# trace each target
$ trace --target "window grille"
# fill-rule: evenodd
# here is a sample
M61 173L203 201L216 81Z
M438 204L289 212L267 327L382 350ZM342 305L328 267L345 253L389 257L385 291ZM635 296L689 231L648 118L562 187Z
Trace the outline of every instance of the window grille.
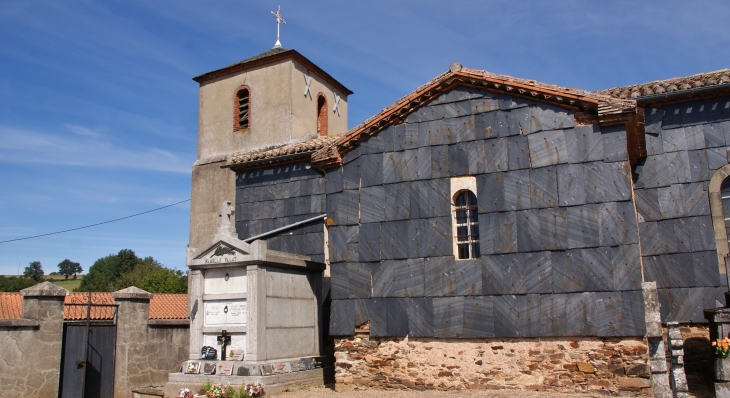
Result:
M249 105L250 101L248 89L242 88L237 92L238 106L238 126L239 130L243 130L248 129L250 124L249 113Z
M474 193L467 190L457 194L454 205L456 229L457 259L470 259L480 257L477 200Z
M725 223L725 228L729 238L730 236L730 178L726 178L721 185L721 196L722 200L723 216ZM730 243L730 237L729 240Z

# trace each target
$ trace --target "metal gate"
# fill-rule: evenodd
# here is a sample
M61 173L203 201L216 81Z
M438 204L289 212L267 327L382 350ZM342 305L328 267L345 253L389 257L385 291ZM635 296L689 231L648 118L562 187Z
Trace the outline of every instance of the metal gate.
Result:
M61 382L59 388L59 398L113 398L116 331L116 306L111 305L87 304L70 304L66 306L81 305L87 306L87 319L80 322L68 322L64 324L62 356L61 361ZM89 321L91 306L99 307L104 306L111 310L113 306L113 320Z

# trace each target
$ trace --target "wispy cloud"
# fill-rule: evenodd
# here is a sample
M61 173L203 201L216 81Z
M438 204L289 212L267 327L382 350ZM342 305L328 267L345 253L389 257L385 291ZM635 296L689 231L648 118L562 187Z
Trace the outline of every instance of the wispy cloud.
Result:
M141 146L135 147L118 144L93 130L82 126L69 125L65 126L72 134L57 131L49 132L15 128L7 126L0 126L0 163L29 163L87 167L101 167L146 170L179 173L190 173L193 159L159 148Z

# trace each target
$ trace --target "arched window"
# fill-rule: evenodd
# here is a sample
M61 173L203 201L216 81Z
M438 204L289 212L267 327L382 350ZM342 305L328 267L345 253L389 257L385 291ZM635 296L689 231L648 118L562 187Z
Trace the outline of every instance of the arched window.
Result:
M320 136L328 136L328 124L327 103L326 99L322 93L318 94L317 107L317 134Z
M249 129L250 125L250 90L244 86L238 89L235 96L234 113L234 131L245 131Z
M721 195L723 214L725 230L727 234L726 239L730 236L730 177L724 179L721 185ZM727 240L730 242L730 239Z
M476 195L472 192L468 190L462 190L457 193L454 199L454 205L456 232L456 237L457 259L470 259L480 257L480 253L477 201Z

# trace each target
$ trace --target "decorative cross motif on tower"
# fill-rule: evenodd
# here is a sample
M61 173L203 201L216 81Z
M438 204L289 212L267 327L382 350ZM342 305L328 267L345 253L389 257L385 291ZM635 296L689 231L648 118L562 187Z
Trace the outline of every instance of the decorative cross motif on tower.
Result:
M282 46L279 39L280 27L280 23L286 24L285 20L282 17L280 11L280 7L279 5L276 13L272 12L271 10L271 14L276 17L277 27L277 40L275 44L274 48L281 48Z
M309 96L311 99L311 94L310 87L312 78L309 76L305 75L304 77L305 77L306 86L304 91L304 95L305 97Z
M335 113L335 111L338 115L340 114L339 109L340 96L335 93L334 95L335 99L335 103L333 109L333 113Z

